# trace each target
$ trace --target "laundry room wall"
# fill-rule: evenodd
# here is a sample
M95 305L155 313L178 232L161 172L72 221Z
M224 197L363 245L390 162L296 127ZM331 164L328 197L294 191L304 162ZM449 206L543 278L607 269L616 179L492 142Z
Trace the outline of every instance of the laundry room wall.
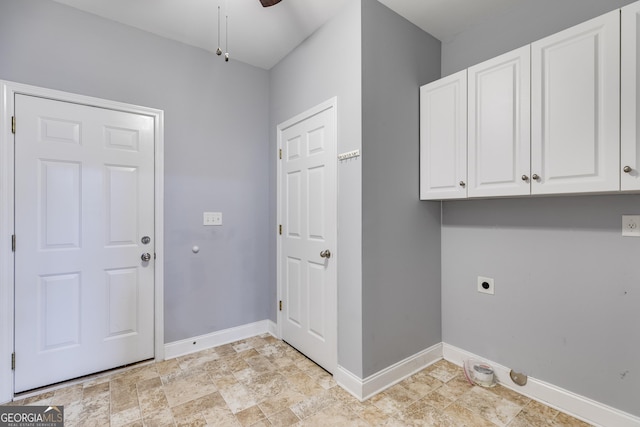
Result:
M443 203L442 234L442 285L443 341L546 382L638 416L640 389L640 335L637 327L640 323L640 238L621 237L621 218L623 214L640 214L640 195L635 195L584 196L452 201ZM517 1L509 8L457 36L454 40L443 43L443 74L448 74L608 12L631 2L604 0ZM477 290L477 276L495 278L495 296L480 294Z
M142 31L48 0L0 0L0 79L161 109L165 112L165 222L164 226L165 284L165 342L171 342L270 318L274 312L269 289L269 235L273 226L268 217L270 190L269 184L268 101L268 72L232 59L227 63L212 53ZM223 225L219 228L202 226L203 211L223 212ZM200 246L200 253L194 254L190 248Z

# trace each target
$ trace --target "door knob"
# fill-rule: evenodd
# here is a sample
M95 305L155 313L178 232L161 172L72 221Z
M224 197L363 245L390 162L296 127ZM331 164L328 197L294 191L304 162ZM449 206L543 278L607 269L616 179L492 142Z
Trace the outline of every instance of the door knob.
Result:
M522 175L521 179L523 180L521 181L525 181L525 182L529 180L529 177L526 175Z
M466 185L467 184L463 181L460 181L459 184L461 187L465 187Z
M151 259L151 255L148 253L143 253L141 256L141 260L145 262L147 262Z
M540 175L534 174L532 175L532 179L538 181L540 177L538 176Z
M629 166L625 166L623 169L624 172L626 173L630 173L632 170L633 169Z
M331 253L328 249L326 250L325 250L320 253L320 257L324 258L328 258L327 259L331 257Z

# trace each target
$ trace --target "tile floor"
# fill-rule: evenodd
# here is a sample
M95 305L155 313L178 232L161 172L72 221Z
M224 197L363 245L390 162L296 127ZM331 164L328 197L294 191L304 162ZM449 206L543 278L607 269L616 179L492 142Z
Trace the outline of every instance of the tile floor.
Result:
M440 361L363 403L353 397L337 385L330 375L285 343L269 335L263 335L178 358L96 378L14 402L15 405L64 405L66 426L378 426L506 426L513 427L536 426L588 426L582 422L500 386L489 389L469 385L460 367L446 361Z

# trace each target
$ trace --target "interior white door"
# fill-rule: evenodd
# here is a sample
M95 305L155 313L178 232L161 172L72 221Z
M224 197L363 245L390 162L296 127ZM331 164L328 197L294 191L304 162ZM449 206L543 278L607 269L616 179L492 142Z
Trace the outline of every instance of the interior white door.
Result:
M532 44L532 135L531 194L546 194L614 191L620 188L620 11L616 10L536 42Z
M328 371L333 372L337 365L337 287L336 252L337 203L336 184L336 107L331 105L323 106L279 126L279 140L282 151L280 186L280 212L282 224L280 267L280 289L282 304L281 326L282 338Z
M17 94L15 100L16 133L15 138L15 355L15 393L151 358L154 354L154 121L152 117ZM149 254L148 262L143 260L143 254Z
M529 195L530 189L530 46L526 46L468 68L468 197L474 197Z

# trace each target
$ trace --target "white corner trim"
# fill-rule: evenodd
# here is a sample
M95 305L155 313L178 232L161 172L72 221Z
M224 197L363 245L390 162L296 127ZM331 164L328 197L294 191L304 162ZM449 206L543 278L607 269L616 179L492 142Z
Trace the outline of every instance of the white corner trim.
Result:
M585 397L537 379L529 377L526 386L516 386L509 377L510 369L499 364L488 360L443 342L443 358L462 367L464 360L471 358L484 360L492 366L499 382L503 386L535 400L597 426L640 427L640 418Z
M363 396L364 395L363 388L363 380L342 366L338 365L333 375L335 380L337 384L356 398L360 400L360 401L364 401Z
M11 357L13 351L14 333L14 292L13 281L14 255L9 244L13 231L14 220L13 215L14 186L13 182L14 170L13 134L11 132L11 117L13 113L13 95L7 83L0 80L0 242L3 242L0 246L0 358L3 362L0 366L0 404L10 402L13 398L13 373L10 363L6 363Z
M430 365L442 359L442 343L437 344L411 356L368 377L363 380L343 367L339 366L334 374L334 378L338 384L361 401L364 401Z
M260 321L211 333L165 344L164 349L165 359L170 359L211 348L266 333L276 336L275 332L277 328L275 323L269 319Z

